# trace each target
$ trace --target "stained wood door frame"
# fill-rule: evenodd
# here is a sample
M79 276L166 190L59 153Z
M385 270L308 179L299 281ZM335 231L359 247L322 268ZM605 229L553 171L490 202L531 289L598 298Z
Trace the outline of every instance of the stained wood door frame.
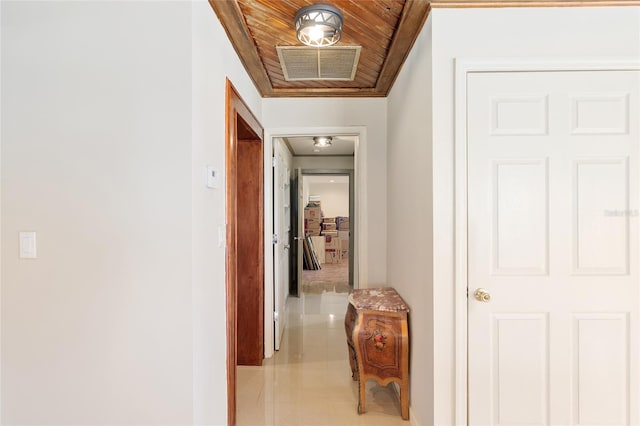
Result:
M265 162L264 186L265 184L265 209L265 242L270 243L273 232L273 204L271 162L271 154L273 147L273 139L281 137L314 136L321 134L330 134L338 136L357 136L354 158L354 177L353 181L355 186L354 213L356 224L353 252L349 254L354 257L353 272L353 278L354 288L358 288L359 283L366 283L368 278L367 274L368 256L368 239L367 235L368 223L366 211L367 201L366 159L367 155L367 142L366 127L360 126L342 126L336 127L274 128L265 130L264 144ZM265 258L264 262L265 274L265 334L265 358L271 358L274 352L273 347L274 336L273 323L273 312L274 308L273 295L274 290L273 269L273 251L265 248Z
M237 342L237 267L238 259L236 233L237 227L237 201L238 143L243 136L239 134L238 122L241 121L257 139L264 141L263 128L227 78L226 83L226 125L225 150L226 172L226 219L227 223L226 238L227 259L226 264L226 310L227 354L227 411L228 425L233 426L236 422L236 384ZM256 237L262 240L262 232ZM264 248L264 242L260 240L260 245ZM263 262L264 256L256 261ZM260 263L260 271L265 270ZM265 213L261 212L262 217ZM264 201L264 193L262 197Z
M529 58L520 60L484 59L475 59L455 58L455 134L454 139L455 173L454 181L455 219L454 237L455 245L454 261L455 271L454 283L455 349L455 424L468 424L467 409L468 400L467 341L468 336L467 323L468 250L467 239L467 200L468 196L467 177L467 79L468 73L505 72L566 71L605 71L640 70L640 61L634 58L614 60L608 58L584 60L580 59L553 60L542 58Z

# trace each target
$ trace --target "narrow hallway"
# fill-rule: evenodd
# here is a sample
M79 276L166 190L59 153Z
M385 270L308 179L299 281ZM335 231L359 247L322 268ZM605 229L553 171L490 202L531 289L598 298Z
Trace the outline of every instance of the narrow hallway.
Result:
M321 291L313 293L304 293L301 298L289 298L289 316L281 348L272 358L265 361L262 367L238 366L238 426L275 425L315 425L319 426L360 425L409 425L400 418L400 403L391 385L387 387L380 387L372 381L367 382L367 413L358 416L356 409L358 397L357 382L352 380L345 335L344 322L348 292Z

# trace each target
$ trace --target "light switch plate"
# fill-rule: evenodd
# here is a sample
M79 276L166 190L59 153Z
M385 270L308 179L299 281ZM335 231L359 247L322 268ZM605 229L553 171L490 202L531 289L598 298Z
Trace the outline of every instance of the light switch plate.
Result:
M219 183L220 179L219 175L219 171L214 169L213 166L207 166L206 169L207 176L206 185L209 188L214 189L218 189L219 187Z
M27 232L19 232L20 252L20 259L33 259L37 258L36 245L36 232L31 231Z

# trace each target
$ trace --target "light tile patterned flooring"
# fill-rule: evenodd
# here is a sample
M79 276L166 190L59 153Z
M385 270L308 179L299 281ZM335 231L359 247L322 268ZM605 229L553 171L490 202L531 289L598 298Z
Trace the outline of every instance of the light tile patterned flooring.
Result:
M322 264L321 270L302 270L302 292L309 293L319 294L325 292L335 292L342 293L349 292L349 266L348 261L336 264Z
M403 421L400 416L400 403L391 385L383 388L370 379L367 384L366 413L358 415L356 410L358 397L357 382L352 381L343 320L347 305L347 293L324 292L319 294L304 293L301 298L290 298L288 308L289 314L280 350L270 359L266 359L262 367L238 366L237 422L239 426L271 425L275 426L300 425L330 426L365 425L380 426L409 425L409 421Z

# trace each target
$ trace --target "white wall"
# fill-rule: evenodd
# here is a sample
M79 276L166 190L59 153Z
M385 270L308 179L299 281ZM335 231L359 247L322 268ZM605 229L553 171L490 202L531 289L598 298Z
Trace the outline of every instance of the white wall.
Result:
M259 119L262 102L207 2L1 2L2 14L1 244L2 424L226 424L225 248L217 245L218 227L225 223L224 180L218 190L204 189L204 165L214 165L224 177L225 80L228 76ZM33 230L38 232L38 260L18 260L18 231Z
M320 156L316 157L310 156L297 156L293 158L293 168L310 169L329 169L352 170L354 169L354 156Z
M325 217L349 216L349 176L305 176L303 179L306 196L305 197L305 204L309 196L319 196L321 201L321 207Z
M0 181L0 424L2 424L3 413L2 410L2 332L2 255L2 189L1 178ZM2 127L2 80L2 48L3 42L2 27L3 17L1 4L0 6L0 178L2 175L2 134L3 136Z
M433 250L432 149L433 137L432 108L431 17L429 17L401 71L388 98L388 141L387 156L388 201L387 205L388 223L387 265L389 282L410 305L411 362L411 417L414 424L432 424L434 395L433 380L434 371L433 358Z
M293 157L293 166L295 169L310 170L354 170L354 156L300 156L298 157ZM311 181L318 182L322 181L328 183L330 178L335 180L336 176L330 177L314 175L308 175L303 180L303 195L304 205L306 206L310 193L309 186ZM339 216L349 216L348 203L348 177L342 176L338 179L346 179L347 202L346 213Z
M321 197L322 206L322 210L325 217L349 216L349 187L348 183L316 183L310 185L309 192L310 195L317 195Z
M2 2L2 424L185 424L192 423L191 242L191 3L152 2ZM38 260L18 260L18 231L37 231Z
M192 33L193 51L191 60L193 77L192 118L192 214L193 336L194 348L193 352L194 424L226 425L226 356L225 247L218 245L218 227L225 228L225 183L222 177L219 189L205 189L204 184L206 165L213 165L223 177L225 173L225 80L227 76L257 118L261 117L261 99L239 60L218 19L206 0L200 0L193 3L192 19L193 23Z
M366 263L366 270L363 274L366 278L359 283L361 287L373 287L386 284L387 277L386 264L386 199L387 195L386 184L386 149L387 117L386 98L268 98L263 100L263 125L267 128L308 128L357 126L366 128L366 138L358 143L364 145L361 149L364 154L363 165L357 172L362 174L367 183L366 193L355 194L360 197L367 222L362 232L366 234L367 242L360 252Z
M640 7L608 8L604 7L578 8L433 9L431 13L433 42L433 181L434 295L434 321L436 325L433 338L434 354L434 425L453 425L454 400L454 270L454 147L454 58L597 58L640 57Z

